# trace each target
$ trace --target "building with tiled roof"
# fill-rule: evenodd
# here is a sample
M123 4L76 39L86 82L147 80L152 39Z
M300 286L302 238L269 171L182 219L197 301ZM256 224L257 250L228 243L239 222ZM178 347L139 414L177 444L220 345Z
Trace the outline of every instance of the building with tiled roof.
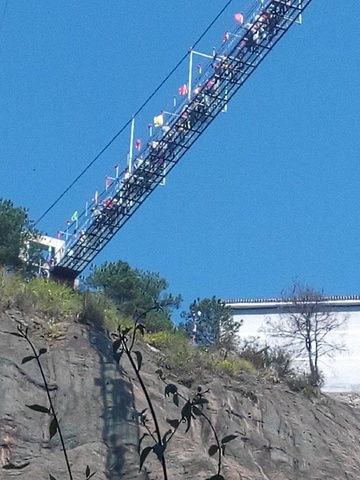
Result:
M331 333L334 342L343 343L346 350L342 352L335 352L334 356L324 356L319 361L320 369L324 373L325 381L324 390L333 391L355 391L360 392L360 295L350 295L346 296L323 296L320 303L326 310L337 315L341 319L346 319L345 324L338 330ZM268 328L267 324L268 320L273 323L285 317L293 303L291 298L244 298L240 299L228 299L224 302L232 309L235 320L243 322L240 331L240 337L244 339L257 338L260 342L272 345L280 342L267 334Z

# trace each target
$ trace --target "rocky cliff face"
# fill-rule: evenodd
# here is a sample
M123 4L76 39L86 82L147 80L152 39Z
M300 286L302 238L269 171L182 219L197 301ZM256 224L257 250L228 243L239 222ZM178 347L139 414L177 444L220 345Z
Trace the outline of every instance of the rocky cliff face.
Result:
M49 322L39 317L28 317L19 311L9 311L2 315L0 327L0 479L48 479L50 473L58 480L68 478L58 435L49 440L49 415L30 410L24 406L34 403L48 406L43 383L34 361L21 365L22 358L30 353L24 341L7 333L16 330L18 324L28 324L37 347L47 346L48 352L41 357L59 418L75 480L85 479L86 464L98 472L93 478L98 480L113 479L162 479L160 465L151 452L142 471L138 474L139 458L136 447L143 431L136 413L147 407L144 396L126 362L120 367L112 360L112 346L106 332L71 321L65 321L54 329ZM221 438L232 433L239 436L228 445L224 463L223 474L227 480L344 479L358 480L360 476L360 397L355 395L321 396L310 399L301 394L292 392L282 383L274 384L252 377L234 379L205 377L196 379L192 387L210 388L208 414ZM205 479L216 473L216 456L209 459L207 450L214 441L208 424L197 419L190 431L185 435L185 425L169 445L166 456L170 479ZM165 418L179 418L179 410L170 399L164 397L164 382L156 375L158 354L144 345L142 349L144 359L142 370L144 379L158 413L164 434L169 428ZM179 391L186 397L192 393L184 384L192 383L165 372L170 382L179 384Z

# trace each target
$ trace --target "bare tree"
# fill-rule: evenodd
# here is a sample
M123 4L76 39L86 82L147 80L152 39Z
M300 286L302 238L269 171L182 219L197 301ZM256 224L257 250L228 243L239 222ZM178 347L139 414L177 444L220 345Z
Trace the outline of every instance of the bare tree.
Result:
M321 380L321 373L319 369L319 358L325 356L332 356L337 352L345 350L344 344L335 339L331 332L338 330L347 323L347 316L334 313L325 296L311 286L294 283L293 288L290 295L283 297L284 313L280 317L279 321L275 322L268 320L267 325L267 333L271 336L282 340L282 345L286 348L292 351L293 355L298 358L306 358L310 374L309 378L312 385L319 385Z

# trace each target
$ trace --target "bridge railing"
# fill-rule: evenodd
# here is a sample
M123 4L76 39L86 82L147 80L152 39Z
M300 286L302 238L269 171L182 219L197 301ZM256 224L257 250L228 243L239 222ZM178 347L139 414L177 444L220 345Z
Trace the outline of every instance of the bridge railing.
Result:
M146 147L141 150L132 170L128 171L111 181L108 187L74 223L72 231L67 240L65 255L54 269L75 276L85 268L131 216L157 186L162 183L165 177L219 113L223 111L234 94L244 83L312 0L303 0L300 8L299 0L283 1L270 0L266 2L258 2L244 19L244 24L235 28L231 34L231 41L222 45L212 61L209 61L202 75L196 79L196 85L189 100L174 108L166 130L159 129Z

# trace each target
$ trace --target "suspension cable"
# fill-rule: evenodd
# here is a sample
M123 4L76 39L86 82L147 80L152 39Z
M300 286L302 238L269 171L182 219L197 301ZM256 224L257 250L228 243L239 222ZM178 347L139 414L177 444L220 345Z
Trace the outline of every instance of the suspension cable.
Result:
M100 157L113 143L126 128L131 124L132 118L127 121L113 137L78 175L70 184L56 199L35 222L34 227L48 214L80 179L92 166ZM204 31L198 38L191 49L186 53L166 76L150 95L138 109L132 117L136 117L145 107L156 94L186 59L189 55L190 50L194 49L233 1L234 0L229 0L226 4L219 12Z

